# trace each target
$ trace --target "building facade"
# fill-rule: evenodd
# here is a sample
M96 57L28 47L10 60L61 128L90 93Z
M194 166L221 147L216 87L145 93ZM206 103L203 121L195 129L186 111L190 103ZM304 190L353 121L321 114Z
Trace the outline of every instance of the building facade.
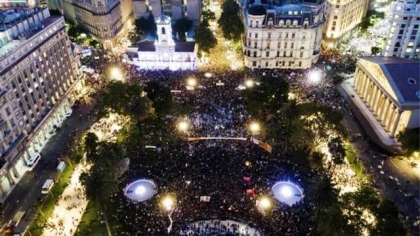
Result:
M196 58L197 50L195 42L175 42L173 37L170 17L166 16L162 14L161 17L156 18L157 32L157 38L147 38L139 43L137 48L128 48L127 53L129 58L128 62L135 65L140 69L145 69L156 70L161 69L180 70L190 70L195 69L196 63Z
M1 167L0 174L0 201L8 194L28 169L27 162L39 155L43 147L71 110L72 101L69 96L73 91L78 81L77 66L65 28L64 17L53 17L49 15L49 9L36 8L14 8L13 11L20 11L17 17L9 23L3 25L0 31L0 140ZM0 14L7 14L5 11Z
M412 59L420 60L420 33L419 29L420 21L420 5L418 0L397 0L392 7L391 26L387 40L384 52L384 56L393 56Z
M353 101L361 100L357 108L365 117L368 122L361 122L370 126L381 145L385 147L398 148L400 144L395 139L398 133L408 128L416 128L420 126L420 75L418 72L420 67L420 63L416 60L388 57L365 57L358 60L353 82L352 87L354 92Z
M63 7L64 15L68 21L75 23L81 27L103 44L105 49L111 49L116 46L121 39L125 36L132 26L134 17L133 14L133 4L132 0L85 0L87 1L79 0L63 0Z
M316 62L319 56L322 37L322 28L325 21L324 14L324 4L322 0L304 0L299 4L286 0L282 0L275 4L265 4L256 0L256 3L248 3L244 10L245 24L245 66L249 68L282 68L303 69L310 68L312 64Z
M137 19L144 17L148 17L150 11L154 17L159 17L162 13L170 17L175 21L184 17L192 20L194 25L199 25L201 15L202 1L200 0L139 0L133 0L134 8L134 14Z
M331 48L335 46L337 40L342 36L348 32L361 22L365 16L369 5L369 0L326 0L326 18L327 20L324 26L324 45Z

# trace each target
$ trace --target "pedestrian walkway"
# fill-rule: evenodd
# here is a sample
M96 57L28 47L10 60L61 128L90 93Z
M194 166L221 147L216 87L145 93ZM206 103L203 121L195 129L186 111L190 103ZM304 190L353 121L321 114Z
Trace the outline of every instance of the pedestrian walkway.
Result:
M56 205L52 215L47 221L47 225L44 229L42 235L49 236L69 236L74 234L80 221L87 206L88 202L85 195L84 190L79 180L80 174L87 170L90 167L83 163L80 163L76 168L71 178L70 184L66 187L62 195Z

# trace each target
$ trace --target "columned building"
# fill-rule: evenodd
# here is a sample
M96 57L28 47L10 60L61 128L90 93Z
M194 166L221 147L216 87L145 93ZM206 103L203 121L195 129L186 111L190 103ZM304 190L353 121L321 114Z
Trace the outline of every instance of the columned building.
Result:
M133 4L132 0L63 0L63 9L66 20L78 25L89 33L95 38L103 44L105 49L113 49L127 33L132 26L134 17L133 14Z
M328 47L334 47L336 43L339 38L359 24L365 16L368 8L369 0L326 0L326 17L327 21L324 26L324 44Z
M128 62L135 65L140 69L145 69L158 70L163 69L180 70L178 69L191 70L196 68L196 60L197 48L194 42L174 42L171 23L171 18L162 14L161 16L155 19L157 27L157 38L149 37L143 40L138 43L138 48L128 48L126 54L128 58Z
M419 72L420 64L418 61L399 58L375 57L363 57L358 60L354 77L353 90L357 96L356 100L360 98L363 104L359 104L359 110L364 110L363 114L378 137L384 146L397 146L395 139L397 134L407 128L415 128L420 126L420 118L419 114L420 104L420 76ZM373 117L375 119L368 119Z
M72 100L71 96L78 81L77 66L65 28L64 17L49 16L49 10L45 8L14 7L12 11L19 14L10 14L11 20L3 23L0 32L0 166L0 203L5 198L28 169L28 164L30 160L40 155L42 149L48 140L62 123L71 109ZM4 20L9 11L0 12Z
M419 29L420 21L420 5L418 0L397 0L392 7L391 13L391 26L387 40L384 52L384 56L399 57L420 60L420 33Z
M322 30L325 19L324 16L324 4L323 0L306 0L298 1L282 0L274 2L251 0L246 6L244 10L245 24L245 49L244 54L245 66L249 68L259 68L304 69L309 68L317 61L319 56L322 37Z

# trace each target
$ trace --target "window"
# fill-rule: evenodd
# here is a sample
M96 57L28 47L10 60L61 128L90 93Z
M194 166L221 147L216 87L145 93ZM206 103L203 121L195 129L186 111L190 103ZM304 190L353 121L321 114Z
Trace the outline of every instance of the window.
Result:
M271 33L268 33L268 37L270 40L271 36Z
M267 61L265 65L267 68L269 65L269 63Z
M303 66L302 65L302 62L300 60L299 62L299 67Z
M258 28L259 22L259 21L256 21L256 25Z
M252 66L255 67L256 67L256 61L253 61Z
M257 52L255 50L253 53L253 57L257 57Z
M258 33L255 33L255 38L258 38Z
M281 56L280 55L280 52L278 50L277 52L277 57Z
M166 34L166 31L164 27L162 27L161 32L162 34Z
M333 19L337 19L339 17L335 16L334 15Z
M254 42L254 48L257 48L257 42Z
M292 38L295 38L295 33L293 33L292 36Z
M302 59L303 55L303 52L300 52L300 56Z
M266 45L266 49L270 49L270 42L267 42Z
M284 47L286 50L287 46L287 42L284 43Z
M294 43L292 41L291 45L291 49L295 48L294 47Z
M266 55L266 57L269 57L269 52L267 50Z

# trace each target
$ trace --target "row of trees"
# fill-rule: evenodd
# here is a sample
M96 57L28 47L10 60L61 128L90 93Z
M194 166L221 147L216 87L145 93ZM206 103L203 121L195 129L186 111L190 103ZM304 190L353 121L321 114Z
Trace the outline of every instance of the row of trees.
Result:
M233 40L231 41L236 42L241 41L244 30L244 25L241 19L241 15L240 8L237 2L233 0L225 0L222 5L222 12L220 17L218 23L222 31L223 37L228 40Z
M200 51L207 53L209 53L211 49L215 47L217 44L217 40L215 36L209 27L209 22L216 19L215 14L206 8L202 13L202 21L195 31L195 41L197 44Z
M308 195L315 205L317 207L315 213L316 230L317 234L325 236L346 235L364 235L367 233L372 236L405 236L407 232L400 221L398 208L389 200L380 200L375 190L366 184L361 185L355 192L349 192L339 196L338 191L330 176L324 173L322 176L313 182Z
M344 134L344 129L341 123L343 115L329 107L320 105L315 103L299 103L293 99L289 99L290 88L288 83L282 79L265 76L260 79L260 85L251 89L245 90L245 96L247 99L248 110L261 120L267 128L267 138L272 139L284 152L301 150L299 151L311 150L320 143L327 140L330 136L330 132L335 132L340 134Z
M124 143L116 143L104 141L99 142L98 137L93 133L87 133L84 142L84 148L86 155L86 162L92 167L86 172L81 174L81 182L85 189L87 198L92 201L98 203L102 210L106 212L106 207L109 202L110 196L118 190L119 178L127 167L126 160L132 156L134 147L142 147L142 139L140 138L142 121L150 117L159 117L165 115L167 110L170 110L172 99L169 89L156 82L149 82L145 88L136 84L126 84L119 81L111 81L107 86L102 98L103 107L105 115L110 112L114 112L123 115L128 116L132 119L127 126L122 129L133 129L124 140ZM109 235L111 235L111 230L105 213L104 215L106 226Z

